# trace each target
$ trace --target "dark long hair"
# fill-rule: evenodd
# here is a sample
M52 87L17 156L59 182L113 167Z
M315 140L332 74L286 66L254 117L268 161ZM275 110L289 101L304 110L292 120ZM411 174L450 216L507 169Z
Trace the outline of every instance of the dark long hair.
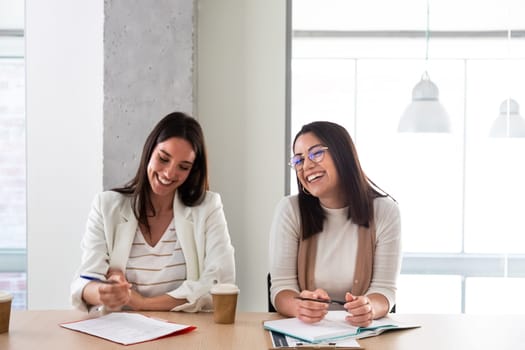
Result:
M203 133L200 124L193 118L181 112L174 112L161 119L153 129L147 138L144 145L140 162L137 172L134 178L122 187L111 189L114 191L131 196L133 209L135 215L138 221L149 229L147 217L148 212L155 214L155 211L151 202L151 186L148 179L147 168L149 162L156 145L170 138L175 137L181 138L187 141L191 144L196 156L189 175L185 182L177 189L178 194L182 202L187 206L195 206L202 202L209 187L207 168L207 157Z
M353 141L345 128L335 123L324 121L316 121L303 126L296 136L293 142L293 148L299 136L308 133L312 133L321 140L322 144L328 147L328 151L334 162L341 185L341 191L345 196L348 207L347 218L353 220L357 225L368 227L373 220L373 200L378 197L388 196L374 184L365 174L361 167ZM325 214L318 198L304 192L298 177L297 178L302 238L306 239L322 231L325 218Z

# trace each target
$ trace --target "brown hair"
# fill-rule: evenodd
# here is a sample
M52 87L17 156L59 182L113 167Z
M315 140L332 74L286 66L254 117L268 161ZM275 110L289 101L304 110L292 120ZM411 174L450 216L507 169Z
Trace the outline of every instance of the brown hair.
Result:
M187 206L195 206L202 202L209 187L207 168L207 157L203 133L200 124L193 118L181 112L173 112L160 120L150 133L145 142L139 166L135 177L124 186L119 188L111 189L114 191L131 196L134 213L138 221L149 229L147 217L148 212L156 214L150 199L151 187L148 178L147 171L147 167L156 145L170 138L175 137L181 138L189 142L192 146L196 156L189 175L185 182L176 190L182 202Z

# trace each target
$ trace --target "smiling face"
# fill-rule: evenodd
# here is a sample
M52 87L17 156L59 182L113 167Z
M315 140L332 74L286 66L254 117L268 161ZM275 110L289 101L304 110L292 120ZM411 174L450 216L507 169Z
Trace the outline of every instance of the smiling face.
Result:
M168 200L172 199L176 189L183 184L189 175L196 156L191 144L187 140L177 137L172 137L162 142L157 144L148 163L147 170L148 178L151 188L153 197L157 196Z
M298 155L304 158L303 165L296 170L297 176L303 187L313 196L318 197L322 205L328 208L341 208L347 205L339 187L339 176L329 149L325 150L324 157L317 163L308 158L308 154L325 146L320 139L310 132L301 135L296 139L294 147L294 155Z

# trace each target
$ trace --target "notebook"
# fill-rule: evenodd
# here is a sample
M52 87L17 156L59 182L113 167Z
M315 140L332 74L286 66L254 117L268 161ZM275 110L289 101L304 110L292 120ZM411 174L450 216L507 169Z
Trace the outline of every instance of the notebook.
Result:
M265 329L280 333L312 343L319 343L351 337L358 339L378 335L386 331L420 327L418 325L401 323L389 317L386 317L373 321L369 327L355 327L350 325L344 318L348 315L347 311L337 311L329 311L322 321L312 324L305 323L296 318L289 318L276 320L264 321L264 327Z
M115 312L100 317L73 322L59 324L61 327L85 333L125 345L133 344L158 339L164 337L186 333L197 328L194 326L178 324L155 318L149 317L137 313Z

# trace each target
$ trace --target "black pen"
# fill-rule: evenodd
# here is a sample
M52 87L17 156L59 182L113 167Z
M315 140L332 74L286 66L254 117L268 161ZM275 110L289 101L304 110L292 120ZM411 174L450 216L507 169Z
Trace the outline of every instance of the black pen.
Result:
M98 282L106 284L115 284L119 282L115 280L103 280L99 278L86 275L80 275L81 278L86 279L92 281Z
M331 299L319 299L304 297L296 296L295 299L303 300L304 301L311 301L324 303L329 304L337 304L342 305L346 304L346 301L343 301Z

